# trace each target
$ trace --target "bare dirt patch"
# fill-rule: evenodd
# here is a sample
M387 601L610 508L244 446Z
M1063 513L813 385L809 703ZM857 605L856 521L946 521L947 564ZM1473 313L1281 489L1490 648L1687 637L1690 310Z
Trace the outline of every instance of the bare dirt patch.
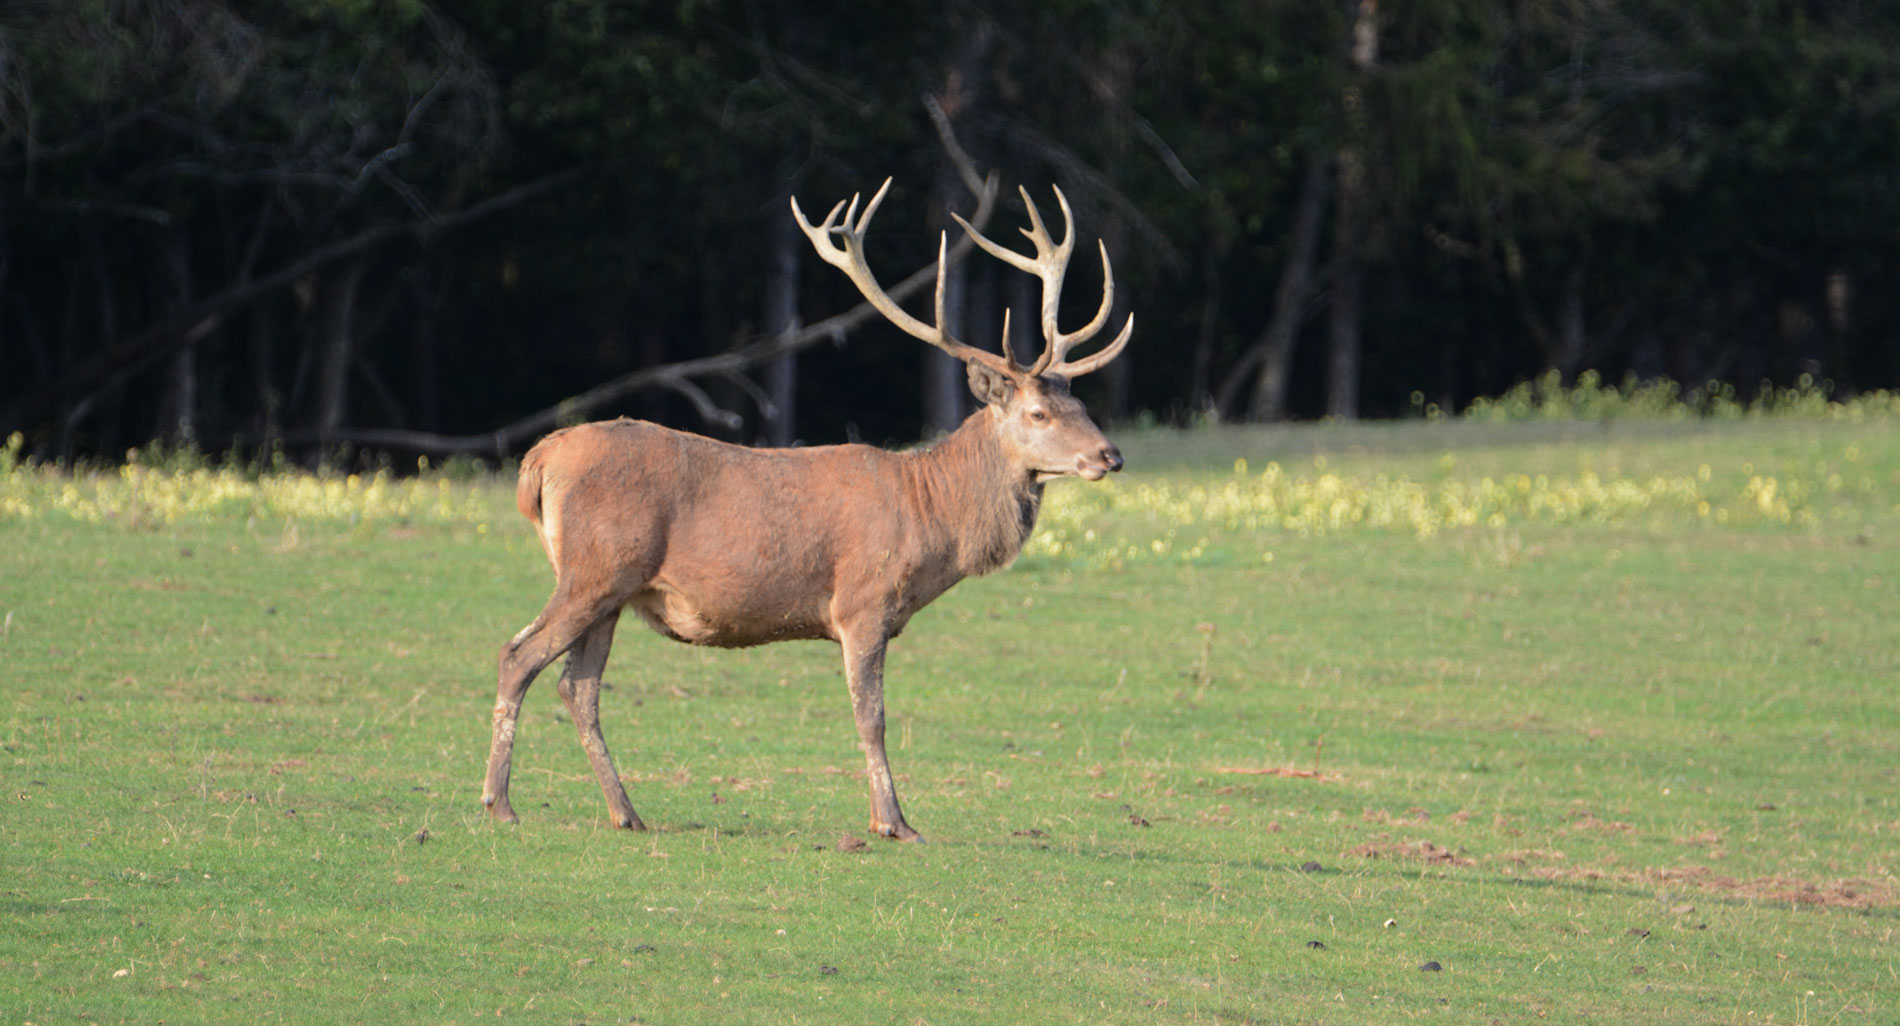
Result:
M1547 849L1520 849L1502 854L1498 857L1507 861L1522 865L1533 863L1541 863L1560 862L1566 860L1567 856L1562 851Z
M1781 874L1748 878L1741 878L1717 873L1706 866L1692 866L1650 869L1642 875L1655 883L1688 884L1709 892L1751 899L1838 908L1865 909L1900 906L1900 891L1892 880L1870 880L1846 878L1816 881Z
M1706 866L1650 867L1634 870L1610 871L1587 867L1564 867L1546 865L1533 867L1529 874L1541 880L1606 881L1635 885L1689 888L1721 897L1823 907L1863 910L1900 907L1900 888L1895 881L1843 878L1816 881L1784 874L1750 877L1740 877L1718 873ZM1521 864L1530 860L1506 857Z
M1303 779L1311 779L1322 782L1339 782L1344 780L1343 776L1335 774L1324 774L1316 770L1311 770L1281 767L1216 767L1211 772L1221 774L1256 775Z
M1426 810L1418 806L1409 809L1401 816L1379 809L1363 809L1361 818L1363 822L1387 825L1416 825L1431 821L1431 814Z
M1405 842L1376 841L1363 843L1347 851L1346 856L1373 859L1385 859L1415 861L1431 864L1455 866L1471 866L1475 864L1474 860L1460 856L1427 840L1417 840Z
M1632 834L1637 831L1633 824L1623 821L1601 819L1593 813L1585 811L1576 817L1570 828L1574 831L1595 831L1599 832Z

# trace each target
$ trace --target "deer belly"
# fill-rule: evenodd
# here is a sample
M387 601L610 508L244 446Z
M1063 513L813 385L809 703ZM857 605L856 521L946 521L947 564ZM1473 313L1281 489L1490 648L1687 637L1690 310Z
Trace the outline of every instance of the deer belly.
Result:
M725 601L708 602L671 588L655 587L636 594L626 604L652 628L667 638L691 644L718 647L746 647L784 640L829 638L831 634L817 608L807 612L795 605L778 609L751 606L744 595L728 597Z

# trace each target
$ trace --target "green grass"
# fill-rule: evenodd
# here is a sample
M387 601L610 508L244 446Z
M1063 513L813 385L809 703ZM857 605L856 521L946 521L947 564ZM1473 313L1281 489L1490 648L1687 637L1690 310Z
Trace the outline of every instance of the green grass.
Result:
M503 482L441 485L433 504L247 495L187 510L176 492L0 466L0 853L0 1022L263 1022L1054 1023L1886 1023L1900 1011L1900 441L1891 419L1736 419L1731 421L1452 423L1122 435L1131 469L1111 486L1052 486L1050 521L1072 537L942 598L894 644L888 670L893 760L908 817L932 843L836 850L865 826L864 784L835 647L811 642L734 652L696 651L623 623L603 699L604 728L650 834L614 832L548 676L528 696L515 763L516 828L490 823L478 804L497 647L540 608L552 579ZM1514 478L1559 497L1566 481L1693 481L1696 495L1646 504L1491 506L1476 528L1416 518L1387 528L1260 504L1326 493L1442 511L1446 492ZM1255 481L1271 462L1294 484L1217 509L1188 498ZM1783 505L1763 504L1748 481L1772 477ZM1227 772L1318 768L1321 779Z

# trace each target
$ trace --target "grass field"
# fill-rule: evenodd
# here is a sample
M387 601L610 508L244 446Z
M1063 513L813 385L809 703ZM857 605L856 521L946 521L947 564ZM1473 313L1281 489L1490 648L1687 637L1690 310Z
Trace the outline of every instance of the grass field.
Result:
M551 576L504 483L441 476L320 481L173 467L67 478L0 460L0 903L0 1022L65 1022L1036 1023L1895 1023L1900 1007L1900 414L1472 423L1118 433L1131 469L1108 483L1053 485L1043 529L1014 569L961 585L915 620L889 659L892 757L908 817L932 843L839 849L865 829L864 783L835 646L810 642L734 652L692 650L625 623L607 674L603 726L650 833L614 832L549 676L528 695L515 760L518 827L490 823L478 803L497 647L540 608Z

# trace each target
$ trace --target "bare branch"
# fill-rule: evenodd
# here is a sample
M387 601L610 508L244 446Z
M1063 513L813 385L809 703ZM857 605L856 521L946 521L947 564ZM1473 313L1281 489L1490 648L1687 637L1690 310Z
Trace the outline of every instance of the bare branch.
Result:
M983 196L986 186L972 159L956 138L948 116L934 95L926 93L922 100L947 154L951 159L965 187L975 196Z
M777 416L778 406L760 386L744 373L737 372L721 376L726 380L743 391L756 405L764 417L768 419Z
M111 200L89 200L48 199L38 201L38 205L46 209L67 212L82 216L104 215L138 220L161 226L170 226L175 218L170 211L145 205Z
M1133 125L1137 134L1153 151L1181 187L1192 191L1200 189L1200 183L1146 118L1135 111L1121 99L1112 85L1082 59L1079 54L1071 50L1067 55L1070 65L1084 80L1095 95Z
M720 408L704 390L685 377L675 376L666 376L658 379L655 383L685 397L693 406L703 420L729 431L737 431L744 423L743 417L737 413Z

